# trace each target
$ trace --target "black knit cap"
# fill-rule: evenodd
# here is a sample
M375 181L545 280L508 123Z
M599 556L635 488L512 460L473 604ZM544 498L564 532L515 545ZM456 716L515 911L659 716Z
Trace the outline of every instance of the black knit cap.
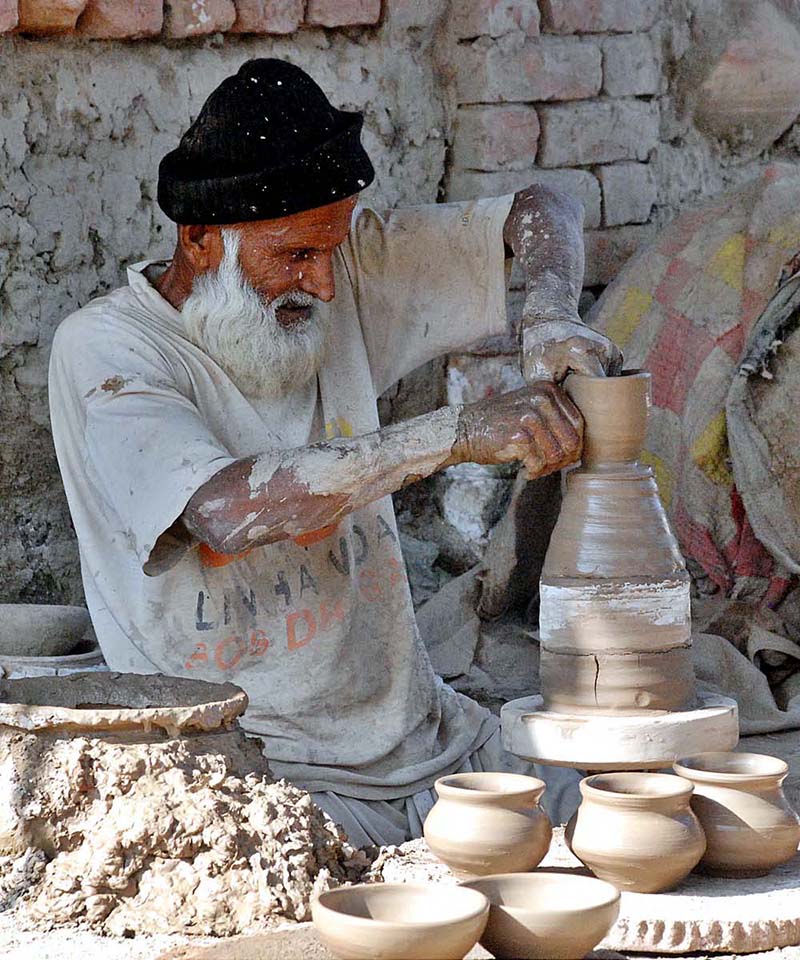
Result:
M303 70L280 59L263 58L246 61L235 76L225 79L209 97L177 148L164 157L159 166L158 203L167 216L178 224L222 224L278 218L333 203L361 191L374 180L374 169L360 141L363 114L336 110L316 82Z

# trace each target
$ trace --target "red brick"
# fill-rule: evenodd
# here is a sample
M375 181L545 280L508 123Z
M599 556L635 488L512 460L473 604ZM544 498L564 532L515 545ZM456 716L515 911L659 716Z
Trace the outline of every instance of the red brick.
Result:
M628 259L643 246L653 240L657 228L652 224L616 227L604 230L589 230L584 233L585 255L585 269L584 286L604 285L611 282Z
M572 33L617 32L626 33L649 29L657 18L660 6L660 0L541 0L543 28L548 31L565 34Z
M597 173L603 189L603 212L604 224L608 226L646 222L649 218L651 210L657 198L657 190L655 180L651 169L647 164L626 162L600 167Z
M521 102L582 99L595 96L600 91L602 72L600 48L593 42L574 39L541 38L527 41L523 44L515 43L516 37L510 36L494 42L484 38L470 45L459 45L456 94L460 103Z
M164 28L166 36L176 39L182 39L228 31L236 19L236 10L232 0L166 0L164 12Z
M134 39L160 35L163 23L163 0L89 0L84 12L80 17L77 24L77 33L82 36L100 39Z
M78 18L83 11L87 4L87 0L19 0L19 31L29 33L44 34L70 32L74 29Z
M237 18L230 32L237 33L276 34L290 34L296 31L302 22L304 14L304 0L235 0Z
M313 26L333 27L371 25L379 23L381 12L381 0L308 0L306 15L306 23Z
M17 0L0 0L0 33L7 32L14 29L18 23L18 7Z
M472 199L489 196L500 196L524 189L535 183L554 189L566 191L580 201L584 208L585 216L585 226L589 228L599 226L601 217L601 191L597 180L589 171L568 169L557 170L534 168L521 171L483 172L468 170L452 170L447 183L447 199L455 201Z
M452 30L458 39L475 38L481 36L498 37L508 33L521 32L531 38L539 34L539 12L536 0L459 0L450 14Z
M658 143L659 115L657 103L632 99L604 101L577 104L545 105L539 108L541 131L539 147L539 163L546 167L580 166L626 159L645 160Z
M646 33L624 36L614 36L606 38L603 42L604 77L603 92L615 97L634 95L651 95L659 92L662 80L660 54L650 36Z
M523 105L494 105L490 106L467 106L459 109L456 119L452 151L452 162L455 167L486 171L529 168L535 159L539 132L538 116L534 107Z

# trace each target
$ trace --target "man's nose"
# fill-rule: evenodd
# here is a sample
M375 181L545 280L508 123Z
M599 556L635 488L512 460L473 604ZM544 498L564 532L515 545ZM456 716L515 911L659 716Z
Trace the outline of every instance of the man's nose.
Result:
M324 302L330 302L335 296L335 285L332 260L332 256L318 256L305 262L298 278L298 285L306 292Z

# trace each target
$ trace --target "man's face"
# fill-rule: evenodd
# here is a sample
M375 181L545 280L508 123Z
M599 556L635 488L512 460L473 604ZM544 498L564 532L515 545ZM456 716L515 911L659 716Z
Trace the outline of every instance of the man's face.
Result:
M190 248L203 261L194 277L191 291L181 308L189 337L215 360L245 393L252 396L279 397L307 383L317 373L324 359L329 333L326 318L313 308L315 299L327 302L334 298L333 252L347 237L356 200L350 199L332 205L277 220L238 224L206 231L199 246Z
M244 277L267 303L288 292L302 291L324 302L332 300L335 292L332 259L334 252L347 238L357 198L352 197L335 203L275 220L249 222L233 225L240 237L239 261ZM309 318L310 306L278 306L276 314L278 322L286 328Z

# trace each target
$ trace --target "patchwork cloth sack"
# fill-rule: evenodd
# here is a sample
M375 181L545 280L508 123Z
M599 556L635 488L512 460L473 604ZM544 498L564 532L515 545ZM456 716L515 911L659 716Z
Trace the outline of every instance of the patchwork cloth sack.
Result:
M626 365L651 371L653 400L645 459L655 471L660 493L699 591L785 611L800 633L800 603L797 592L800 569L800 400L800 344L792 336L800 315L800 277L795 274L800 246L800 167L773 163L755 180L677 218L627 264L596 304L588 322L615 340L625 354Z

